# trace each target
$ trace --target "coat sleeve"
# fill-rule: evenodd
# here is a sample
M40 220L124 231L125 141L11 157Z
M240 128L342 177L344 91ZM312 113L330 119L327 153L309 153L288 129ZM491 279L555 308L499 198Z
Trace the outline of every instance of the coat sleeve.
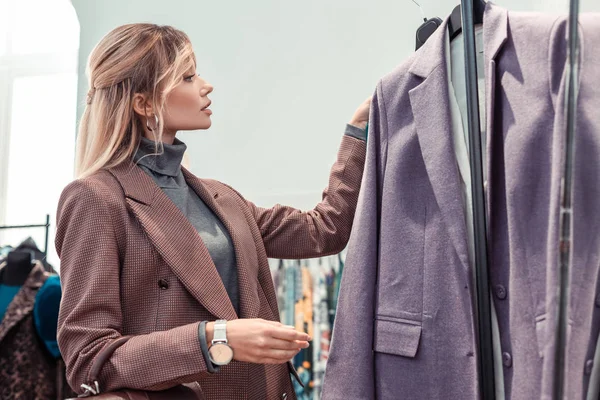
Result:
M381 99L381 87L379 84L371 106L369 128L369 136L365 170L345 266L342 277L331 346L325 375L322 400L366 400L375 398L374 383L373 333L374 307L378 261L381 185L385 152L386 122L384 105Z
M67 367L67 379L72 388L81 392L80 384L89 383L89 373L92 365L101 350L122 336L122 326L120 272L120 253L117 239L118 223L111 215L111 204L113 211L115 194L100 184L85 180L72 182L62 193L57 214L56 248L61 261L61 280L63 289L58 326L58 343ZM195 381L207 373L198 338L198 322L165 331L133 336L123 345L117 349L103 367L99 377L101 391L108 391L122 388L156 390L166 389L182 383Z
M365 141L345 134L338 152L337 159L330 172L329 184L323 193L322 201L311 211L302 211L292 207L277 205L271 208L264 208L258 207L251 202L246 201L251 210L260 231L268 257L284 259L299 259L319 257L338 253L344 249L349 238L357 202L365 160L366 146Z

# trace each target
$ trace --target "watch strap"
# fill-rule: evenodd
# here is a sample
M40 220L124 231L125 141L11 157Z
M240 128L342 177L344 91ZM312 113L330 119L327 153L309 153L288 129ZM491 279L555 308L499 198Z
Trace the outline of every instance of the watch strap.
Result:
M227 343L226 327L227 321L225 320L218 320L214 322L213 333L213 343L218 342L223 342Z

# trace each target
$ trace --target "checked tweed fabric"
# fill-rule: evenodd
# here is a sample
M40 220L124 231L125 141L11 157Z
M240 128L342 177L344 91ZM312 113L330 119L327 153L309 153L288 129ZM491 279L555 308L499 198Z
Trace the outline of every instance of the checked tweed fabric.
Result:
M151 390L161 390L186 382L199 382L206 399L295 399L290 375L291 365L261 365L234 361L215 374L208 373L198 340L198 324L204 320L247 318L280 319L267 258L311 258L337 253L345 247L349 237L361 182L366 150L365 141L344 136L323 199L313 210L306 212L280 205L268 209L257 207L228 186L216 181L200 179L184 169L186 181L223 222L231 235L235 247L240 295L240 316L236 314L215 266L197 231L147 174L132 163L101 171L85 179L74 181L64 189L58 206L56 247L61 260L61 278L63 289L58 331L59 346L66 363L69 384L81 393L80 385L89 380L89 370L99 351L122 335L132 335L131 339L114 353L101 371L100 386L103 391L125 388Z

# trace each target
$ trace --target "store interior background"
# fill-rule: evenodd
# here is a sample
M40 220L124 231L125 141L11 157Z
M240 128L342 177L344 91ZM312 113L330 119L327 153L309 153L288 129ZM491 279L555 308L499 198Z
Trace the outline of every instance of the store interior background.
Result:
M0 50L0 225L43 223L46 213L51 215L48 260L59 270L59 260L54 250L55 210L62 188L72 180L76 124L82 113L88 88L85 67L89 53L102 36L118 25L135 22L147 22L172 25L188 33L196 51L199 73L216 87L212 95L213 125L209 131L181 132L178 137L187 144L191 170L200 177L220 180L232 186L256 204L267 207L279 203L310 210L317 204L328 181L329 169L334 161L344 128L359 104L372 94L379 79L414 52L416 28L422 23L421 9L411 0L332 0L328 1L310 0L291 2L276 0L247 1L121 0L0 0ZM568 12L568 0L499 0L495 3L512 11ZM420 1L424 16L446 18L458 2L452 0ZM0 245L15 245L30 235L43 246L44 232L39 230L0 231ZM581 0L581 12L600 12L600 1Z

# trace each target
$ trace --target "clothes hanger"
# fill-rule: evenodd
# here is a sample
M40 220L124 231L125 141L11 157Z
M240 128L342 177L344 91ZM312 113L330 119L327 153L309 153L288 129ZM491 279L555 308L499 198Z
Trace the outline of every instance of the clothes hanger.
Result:
M453 40L456 36L462 32L462 27L461 6L459 5L453 9L449 19L448 26L450 36L450 40ZM483 0L472 0L473 8L473 21L475 25L483 23L483 17L486 5L486 2Z
M428 39L442 23L442 20L438 17L434 17L428 20L424 15L421 5L414 0L411 1L419 7L424 22L419 26L416 32L416 46L415 50L418 50Z

